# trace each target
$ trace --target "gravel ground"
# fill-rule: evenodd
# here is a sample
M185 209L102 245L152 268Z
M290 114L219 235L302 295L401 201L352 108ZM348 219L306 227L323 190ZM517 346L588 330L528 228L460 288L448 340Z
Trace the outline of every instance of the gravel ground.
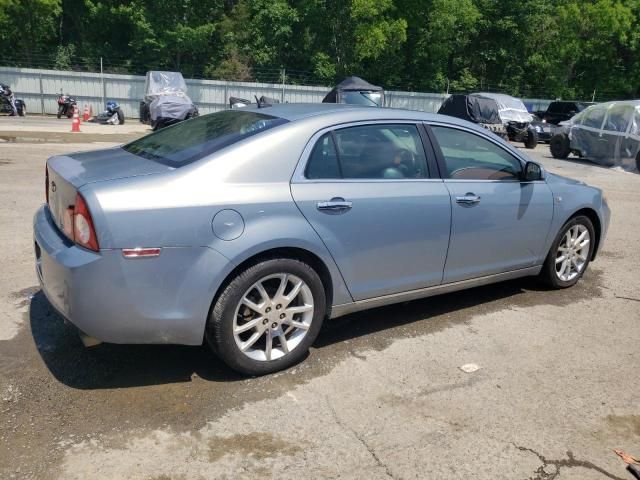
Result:
M640 407L638 402L640 270L640 175L609 170L585 162L553 160L544 145L530 153L551 171L581 179L605 189L613 214L609 235L599 257L576 288L551 292L529 278L355 314L327 323L305 363L283 373L256 379L243 379L227 369L203 347L101 345L88 351L49 307L38 288L33 265L31 216L44 198L44 161L51 154L103 146L95 144L0 143L0 281L0 479L119 479L164 480L238 478L316 478L631 479L623 464L610 450L616 447L640 457ZM479 370L467 374L458 368L472 362Z

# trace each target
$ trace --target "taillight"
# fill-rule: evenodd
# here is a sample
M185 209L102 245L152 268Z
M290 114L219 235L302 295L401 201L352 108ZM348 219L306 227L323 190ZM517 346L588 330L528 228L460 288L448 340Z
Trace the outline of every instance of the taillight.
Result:
M45 168L45 194L47 206L49 203L49 182L48 165L46 165Z
M85 201L81 194L77 193L73 214L73 239L75 243L88 249L95 251L99 250L98 242L93 223L92 218Z

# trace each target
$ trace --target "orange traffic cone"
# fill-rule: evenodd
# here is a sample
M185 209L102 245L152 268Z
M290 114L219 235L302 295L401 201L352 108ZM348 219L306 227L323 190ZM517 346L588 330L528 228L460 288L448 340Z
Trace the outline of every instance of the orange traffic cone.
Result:
M88 121L90 117L89 108L89 107L86 103L84 107L83 117L83 121Z
M74 111L72 123L72 127L71 132L80 132L80 118L78 114L78 110L77 105L74 109Z

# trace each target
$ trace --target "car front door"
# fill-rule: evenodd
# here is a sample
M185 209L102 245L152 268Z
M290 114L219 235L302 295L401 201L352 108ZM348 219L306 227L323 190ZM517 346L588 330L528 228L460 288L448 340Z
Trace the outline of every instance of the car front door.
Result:
M544 181L521 181L523 163L499 143L499 139L458 127L433 124L430 129L444 182L452 197L452 226L450 243L444 273L444 283L453 282L521 269L538 265L544 256L543 248L550 228L553 212L553 199L551 191Z
M422 140L426 139L422 126L412 123L369 123L322 131L311 138L292 180L291 191L296 204L330 251L354 299L360 300L441 284L449 238L451 214L450 196L442 180L435 175L437 168L432 150L425 151Z

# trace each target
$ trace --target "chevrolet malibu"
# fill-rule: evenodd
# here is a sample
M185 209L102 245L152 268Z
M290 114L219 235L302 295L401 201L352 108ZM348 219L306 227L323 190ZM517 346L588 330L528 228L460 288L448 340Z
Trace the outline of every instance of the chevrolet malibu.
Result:
M290 366L304 358L325 320L361 310L526 276L539 276L554 288L570 287L577 283L602 245L609 222L609 209L600 189L549 173L491 132L456 118L418 112L349 106L297 104L224 111L189 120L117 148L51 157L46 166L46 202L34 217L36 268L44 294L55 309L78 328L85 342L209 344L222 361L246 375L267 374Z

